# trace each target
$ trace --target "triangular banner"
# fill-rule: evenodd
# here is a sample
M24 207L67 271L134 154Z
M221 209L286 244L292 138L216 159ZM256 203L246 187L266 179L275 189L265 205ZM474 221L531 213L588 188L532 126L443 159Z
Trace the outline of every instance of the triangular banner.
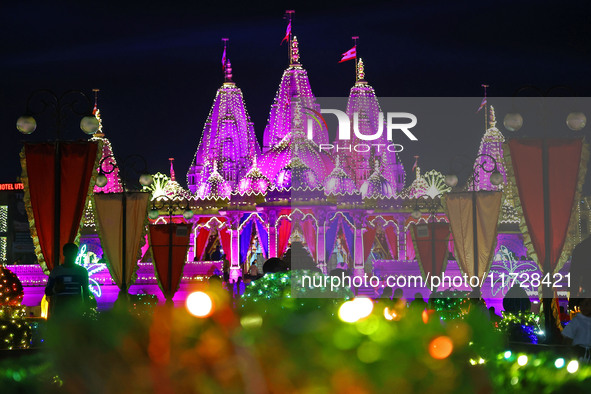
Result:
M123 203L124 193L94 194L96 216L102 248L107 261L107 265L114 281L122 291L127 291L134 280L134 275L137 269L137 263L140 256L141 241L144 240L146 215L150 193L140 192L125 192L126 208L126 234L125 238L126 248L125 255L123 260Z
M496 191L479 191L475 192L447 193L444 199L446 213L449 219L453 235L458 263L463 273L472 276L484 277L490 267L496 243L497 231L497 224L501 206L502 192ZM474 245L473 198L475 193L477 218L476 223L478 253L477 260L477 273L474 266Z

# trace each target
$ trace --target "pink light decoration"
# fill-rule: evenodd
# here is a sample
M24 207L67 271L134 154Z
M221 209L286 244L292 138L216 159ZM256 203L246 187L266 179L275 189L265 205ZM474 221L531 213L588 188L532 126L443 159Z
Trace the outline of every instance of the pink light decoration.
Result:
M320 106L316 103L316 99L311 89L308 77L307 72L301 65L299 61L299 50L297 37L293 37L292 44L291 64L284 72L282 78L269 114L269 120L264 132L263 143L263 152L268 152L282 141L292 129L295 114L292 110L292 101L297 98L300 103L302 108L310 108L316 111L320 111ZM325 144L329 142L328 131L318 125L314 121L313 128L313 141L317 144ZM310 116L304 113L302 123L307 124L308 118L312 119Z
M193 161L187 173L187 184L191 193L196 193L202 184L210 178L212 168L205 165L205 163L217 163L218 172L228 183L231 189L237 188L240 179L244 177L252 162L252 157L260 154L260 148L255 136L253 124L246 109L242 92L231 80L231 68L228 60L225 75L226 81L218 90L204 127L202 135Z
M358 128L361 135L375 135L381 125L383 132L380 138L371 142L377 144L388 144L394 142L387 139L385 124L379 125L379 115L381 109L374 90L365 80L365 76L363 60L359 58L356 82L351 89L347 105L347 114L351 120L355 119L353 114L358 113ZM347 172L359 189L372 173L371 164L371 157L380 158L384 164L382 171L383 175L397 192L404 188L405 180L405 174L403 166L396 153L382 149L378 153L373 146L369 152L358 152L341 149L343 169ZM335 140L335 144L343 147L367 142L360 139L352 132L350 141ZM387 160L388 165L384 165Z
M253 159L253 164L251 168L245 176L241 179L238 187L238 191L240 195L249 194L265 194L268 190L271 185L270 181L261 171L257 166L256 155Z
M388 198L393 197L395 193L394 189L390 183L382 174L380 165L376 160L374 167L375 169L368 179L364 182L360 188L360 191L363 198Z
M112 151L112 146L110 142L105 136L103 132L102 121L99 110L95 101L93 113L99 122L99 130L89 139L92 141L101 141L103 145L102 150L102 155L101 160L105 159L102 165L102 168L108 171L114 170L106 175L107 179L107 184L102 187L95 185L94 188L94 193L118 193L123 191L118 167ZM97 168L97 172L100 172L100 168Z
M217 166L217 162L214 161L213 170L207 180L201 183L198 189L196 194L197 198L204 199L217 199L230 198L231 193L232 189L230 185L221 175L218 171ZM209 166L206 164L206 170Z
M329 195L333 195L352 194L358 191L354 182L344 170L341 165L339 157L337 155L335 167L329 176L325 179L324 188L325 194Z

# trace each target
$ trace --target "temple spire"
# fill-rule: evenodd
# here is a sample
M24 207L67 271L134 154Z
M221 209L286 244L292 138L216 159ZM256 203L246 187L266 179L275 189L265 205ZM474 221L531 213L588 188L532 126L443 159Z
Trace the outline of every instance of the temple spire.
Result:
M174 169L173 164L174 158L169 158L170 164L170 177L171 181L176 181Z

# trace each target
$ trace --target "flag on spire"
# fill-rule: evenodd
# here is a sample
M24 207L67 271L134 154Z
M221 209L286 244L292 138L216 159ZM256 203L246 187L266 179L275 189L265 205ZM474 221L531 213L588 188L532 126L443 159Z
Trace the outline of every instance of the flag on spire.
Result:
M339 62L339 63L353 59L357 58L356 57L356 45L348 51L342 54L342 58Z
M224 46L224 48L221 61L223 69L225 70L226 64L226 46Z
M487 97L485 96L482 101L477 111L476 111L477 113L484 108L484 107L487 103Z
M414 164L412 168L411 172L415 172L415 171L418 166L418 160L419 156L414 156L415 160Z
M287 40L288 41L291 34L291 20L290 20L287 26L286 31L285 37L283 39L280 44L281 46L283 42Z
M222 38L222 40L224 43L224 48L221 61L223 70L225 71L227 59L227 44L228 38Z
M484 108L487 104L487 87L489 87L489 85L484 84L480 85L484 88L484 97L482 101L480 106L476 112L477 113ZM485 128L489 126L487 125L485 125Z

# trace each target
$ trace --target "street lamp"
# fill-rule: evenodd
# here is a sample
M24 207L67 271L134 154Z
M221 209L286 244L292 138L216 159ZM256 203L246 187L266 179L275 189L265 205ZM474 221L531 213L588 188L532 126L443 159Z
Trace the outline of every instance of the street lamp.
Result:
M121 221L122 225L121 242L121 292L127 293L128 286L126 282L127 274L126 270L127 238L127 216L128 195L139 193L146 194L144 202L147 204L147 192L136 190L138 185L134 184L132 189L129 191L127 182L129 171L139 174L139 186L149 186L152 182L152 176L146 173L147 167L146 160L141 156L136 154L128 156L119 164L115 159L114 155L109 155L102 158L99 164L99 174L96 180L97 187L103 187L107 185L108 181L107 175L112 174L118 169L123 191L120 193L121 197ZM142 214L145 220L145 207ZM117 229L113 229L110 231L117 231ZM118 193L107 193L110 194L120 194ZM118 226L119 222L115 224Z
M172 305L172 299L174 295L172 279L173 269L173 247L178 246L173 243L173 231L174 227L173 218L174 214L182 210L183 219L190 220L194 215L193 211L190 208L190 201L185 199L177 199L166 196L161 196L152 201L152 206L148 214L150 219L155 220L160 216L160 211L164 210L168 218L167 228L168 238L168 246L167 275L167 282L168 294L164 294L167 304ZM152 245L153 250L155 245Z
M93 134L99 129L99 121L92 113L92 103L90 97L80 90L68 90L59 96L51 90L41 89L31 93L27 100L25 114L17 119L16 128L23 134L28 135L34 132L37 126L36 116L40 115L46 111L54 113L56 138L54 144L54 213L53 264L58 266L59 262L61 241L60 236L61 190L60 186L62 181L61 175L61 143L65 141L61 139L68 117L68 112L78 116L83 116L80 122L80 128L87 134Z

